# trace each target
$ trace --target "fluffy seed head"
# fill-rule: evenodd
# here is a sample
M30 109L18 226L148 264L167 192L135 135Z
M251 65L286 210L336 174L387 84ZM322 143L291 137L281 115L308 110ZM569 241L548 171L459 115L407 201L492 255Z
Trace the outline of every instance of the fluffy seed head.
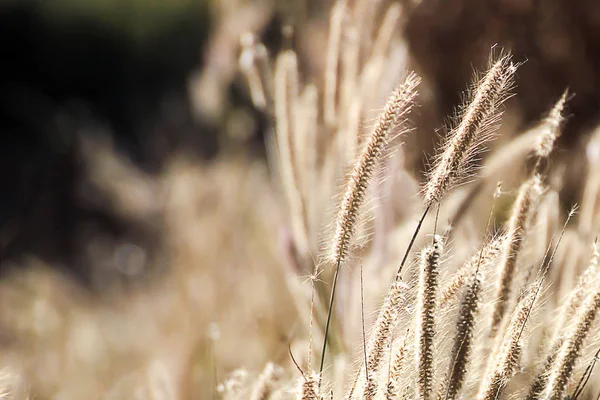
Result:
M466 109L460 122L456 128L451 131L450 137L443 146L444 150L437 159L425 188L425 201L428 206L441 200L442 196L454 182L464 174L468 163L483 142L490 138L495 126L496 121L499 117L498 108L507 97L507 93L511 86L513 76L517 68L511 61L510 55L504 55L494 62L482 80L478 82L477 87L473 94L472 100Z
M456 294L461 290L463 286L476 271L479 266L479 271L484 270L490 265L496 261L501 251L502 245L506 237L502 235L496 237L484 244L482 249L476 252L450 279L442 289L439 298L439 308L443 309L452 304L452 300L456 298Z
M568 90L565 90L560 98L542 123L540 135L538 135L536 144L534 148L534 152L538 159L544 159L548 157L552 151L556 140L559 136L561 132L560 130L563 119L562 113L565 105L568 94Z
M298 400L319 400L321 399L319 387L319 375L315 374L309 374L307 377L302 379L301 387L299 393Z
M494 351L479 391L477 398L479 400L493 400L499 398L506 384L518 368L520 361L522 351L521 342L521 336L527 320L536 300L537 292L535 286L530 287L528 292L519 302L515 310L502 340Z
M414 73L410 73L402 84L390 96L372 132L368 137L349 177L335 224L336 229L332 245L330 258L334 264L340 265L347 256L359 216L360 209L364 201L369 183L372 177L377 163L383 154L387 143L393 130L407 115L411 110L417 92L415 90L421 79Z
M414 335L409 331L402 339L394 356L389 376L389 381L386 390L386 400L390 400L399 398L401 385L401 375L405 363L408 344L408 341L413 339Z
M394 281L384 303L381 308L373 330L370 336L367 354L367 366L369 378L364 387L363 397L367 399L373 399L377 393L379 373L384 357L387 345L390 341L393 330L397 323L400 312L400 307L406 297L408 286L402 281ZM365 376L364 369L361 372L361 378Z
M492 328L491 335L494 336L497 331L504 316L511 291L513 278L517 267L517 259L518 255L521 250L522 244L528 229L530 217L543 191L541 180L540 176L536 174L527 181L521 185L518 196L513 206L508 224L508 233L503 245L502 256L499 268L499 278L496 290L496 301L493 312L492 319Z
M417 305L417 317L415 333L418 341L415 354L418 372L418 384L417 386L418 398L425 400L432 398L434 361L433 350L435 331L435 320L437 289L438 283L437 279L438 275L439 260L442 252L442 238L435 234L432 245L424 250L421 256L420 268L421 270L419 281Z
M448 384L446 394L446 399L455 399L462 387L465 380L473 343L475 323L475 318L477 314L479 305L482 286L482 280L478 271L472 277L470 284L467 286L459 308L459 312L451 357L450 370L448 376Z
M249 398L252 400L263 400L267 399L273 390L273 386L275 382L278 378L281 372L281 368L272 363L267 363L267 364L262 372L259 376L252 390Z
M594 244L594 250L588 267L580 277L577 285L571 291L564 305L556 326L557 331L554 335L552 346L546 355L544 363L539 370L530 386L526 400L535 400L541 397L542 392L546 385L550 372L556 361L565 339L563 332L564 327L569 325L573 317L577 312L585 297L588 292L588 286L597 272L598 262L600 256L596 244Z
M563 399L577 362L580 356L584 344L592 328L594 322L600 309L600 291L590 294L582 305L570 328L569 332L566 336L549 375L548 382L542 398L552 400L561 400Z

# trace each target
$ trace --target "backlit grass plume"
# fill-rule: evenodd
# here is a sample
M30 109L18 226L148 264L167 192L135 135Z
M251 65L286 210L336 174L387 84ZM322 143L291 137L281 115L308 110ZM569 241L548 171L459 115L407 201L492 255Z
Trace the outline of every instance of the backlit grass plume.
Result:
M438 283L439 265L442 249L442 238L435 235L431 246L425 249L421 255L419 284L417 298L417 307L416 312L417 316L415 329L417 344L415 347L415 357L417 366L418 382L417 386L418 398L425 400L433 399L434 371L434 346Z
M573 321L570 325L569 330L553 364L552 368L549 374L547 385L543 393L542 398L552 400L562 400L567 390L577 362L580 358L583 346L593 327L594 322L600 310L600 290L595 289L580 306L579 310Z
M512 291L513 279L517 266L518 256L522 247L522 244L529 227L531 214L539 199L543 191L540 176L536 174L527 181L521 186L516 200L513 205L510 218L508 224L508 232L503 247L500 263L498 267L499 275L496 291L496 302L493 310L492 317L491 336L494 336L499 327L506 310L510 295Z
M343 263L349 251L361 208L364 202L368 187L378 162L385 151L387 143L391 136L412 109L414 99L417 94L416 89L421 79L415 73L409 73L404 82L390 96L371 133L368 137L348 179L335 224L335 232L331 248L330 260L337 265Z
M548 158L554 148L555 143L561 132L561 126L564 120L563 111L567 100L568 90L565 90L548 115L542 122L540 127L541 131L537 138L537 142L534 148L534 153L537 158L537 164Z
M445 399L455 399L461 390L466 379L474 340L476 319L481 299L481 294L483 287L482 277L480 273L477 269L473 274L465 290L459 306L456 328L450 360L450 367L447 379L447 385Z
M355 164L347 183L335 224L336 228L333 240L331 259L335 266L333 284L328 309L328 313L322 350L320 372L323 369L328 337L340 268L347 256L356 227L361 207L363 205L369 183L373 175L376 166L384 152L389 139L393 132L404 120L412 108L414 99L417 93L416 88L420 82L420 78L415 73L409 73L405 80L390 96L371 133L364 144L363 149Z
M348 397L349 399L372 398L378 393L379 373L385 360L384 357L387 347L391 341L393 330L396 327L401 310L408 291L408 286L403 281L395 281L382 306L368 341L366 365L362 362L357 379L352 388Z
M482 79L476 83L470 102L465 107L462 117L458 126L451 131L448 139L443 142L443 151L434 162L434 167L429 174L429 179L425 186L424 195L426 205L430 205L441 200L442 196L455 181L465 174L469 162L480 147L493 133L499 119L499 107L506 98L511 87L517 66L511 62L511 55L502 55L495 61Z
M524 331L525 325L534 306L537 294L536 288L532 286L524 297L519 302L513 314L502 339L498 344L492 356L489 360L488 366L479 390L477 397L478 400L493 400L499 398L513 374L516 372L519 367L523 350L522 335Z

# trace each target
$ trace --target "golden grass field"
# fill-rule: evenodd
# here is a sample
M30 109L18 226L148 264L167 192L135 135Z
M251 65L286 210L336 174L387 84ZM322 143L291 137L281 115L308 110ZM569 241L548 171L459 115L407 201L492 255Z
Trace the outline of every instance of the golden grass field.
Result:
M428 18L427 2L336 0L331 7L310 2L264 3L297 22L284 25L280 50L261 43L260 29L264 27L263 3L219 2L219 22L209 43L207 64L190 81L190 94L200 113L225 120L223 138L231 147L213 160L201 162L177 153L156 176L149 176L116 150L109 140L87 138L82 142L86 178L114 213L128 221L144 221L160 234L153 250L92 236L85 246L86 254L107 269L133 278L154 264L157 270L144 282L118 281L100 294L87 291L33 255L0 283L0 391L6 399L218 399L436 399L567 399L594 400L600 398L600 366L595 366L600 350L600 250L596 241L600 231L600 128L595 121L571 126L581 107L578 82L555 80L540 89L538 100L531 92L532 69L549 57L561 58L563 48L528 59L508 43L496 39L502 23L494 20L468 50L444 60L426 33L453 22L442 4L438 23L413 24ZM266 160L245 154L241 144L255 125L249 110L225 110L225 85L233 79L241 85L256 111L269 121L265 130ZM535 2L500 2L514 13L537 12Z

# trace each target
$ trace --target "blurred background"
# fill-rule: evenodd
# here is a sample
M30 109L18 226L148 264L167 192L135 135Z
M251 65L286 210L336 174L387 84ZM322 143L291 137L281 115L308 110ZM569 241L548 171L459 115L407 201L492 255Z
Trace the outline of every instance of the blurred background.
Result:
M164 393L182 389L208 397L212 391L198 389L239 364L258 368L268 360L289 363L287 342L297 320L288 286L272 284L289 278L282 265L290 265L289 233L268 162L265 139L271 132L270 114L255 107L238 65L242 34L253 32L272 56L289 47L297 50L301 75L322 86L331 2L312 0L1 0L0 5L0 260L0 338L8 388L24 376L39 398L88 398L82 388L96 392L122 391L143 378L135 371L148 371ZM406 168L421 181L426 158L438 140L437 132L454 112L475 71L484 68L493 45L512 51L517 62L524 62L517 74L515 96L508 103L506 117L509 134L518 135L540 119L567 87L572 95L557 157L574 161L563 177L560 201L565 209L579 197L585 164L577 161L598 121L600 110L600 3L595 0L401 0L402 22L394 34L407 50L408 67L423 77L423 95L414 121L418 134L409 137L404 153ZM163 377L165 369L178 376L176 385Z

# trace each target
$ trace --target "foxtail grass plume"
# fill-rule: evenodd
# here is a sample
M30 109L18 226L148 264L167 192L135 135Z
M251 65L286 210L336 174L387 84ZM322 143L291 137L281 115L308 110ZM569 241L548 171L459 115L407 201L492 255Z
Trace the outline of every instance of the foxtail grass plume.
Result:
M297 400L320 400L321 398L319 387L319 375L312 373L307 376L302 378L301 386Z
M496 290L496 301L492 314L492 323L490 336L494 337L504 316L512 289L512 285L517 265L517 258L520 252L530 221L531 214L537 203L543 191L540 176L536 174L520 186L517 198L512 208L511 215L508 224L508 230L506 238L504 242L499 268L499 277Z
M555 363L559 352L565 340L564 333L564 328L567 327L578 310L589 290L589 286L597 272L598 262L600 254L595 243L592 256L588 267L580 277L577 285L572 290L569 295L556 324L557 331L552 339L552 345L545 357L545 361L537 373L529 389L526 400L536 400L540 395L546 384L551 369Z
M568 90L565 90L562 95L556 103L542 123L540 135L538 135L536 144L534 148L534 154L538 159L538 163L542 160L547 159L552 151L557 140L561 133L561 125L563 121L563 111L568 95Z
M499 398L507 383L518 368L522 352L521 338L525 325L533 307L538 293L536 288L539 284L530 287L529 291L519 302L514 312L504 335L498 346L494 351L489 363L478 393L477 400L494 400Z
M478 270L473 275L469 284L466 288L461 302L459 306L458 317L455 336L450 361L451 361L445 398L449 400L455 399L459 393L464 383L467 376L467 368L470 362L471 351L473 346L474 332L476 318L479 306L482 289L482 279Z
M252 400L262 400L267 399L273 390L273 386L275 382L278 378L281 373L281 368L270 362L269 362L259 376L257 380L252 389L249 399Z
M372 177L376 165L383 154L389 139L392 133L412 109L414 99L417 93L416 88L420 82L420 78L415 73L409 73L405 80L392 94L385 105L384 109L370 135L366 140L362 151L355 164L348 181L335 224L336 230L331 248L333 253L329 256L333 263L339 265L344 261L348 253L359 215L360 209L364 201L369 183Z
M460 123L451 131L449 139L443 145L443 151L437 158L435 162L424 191L425 202L427 206L440 201L444 194L452 184L466 172L468 163L484 142L490 138L496 127L496 123L500 116L498 108L508 96L517 66L511 62L511 55L502 55L492 65L484 77L476 85L471 102L466 107Z
M307 226L301 194L297 177L294 170L294 163L292 138L296 137L294 131L298 128L294 123L299 99L298 64L297 55L292 51L288 50L280 54L277 59L275 71L275 114L277 145L281 182L286 199L289 207L290 221L296 245L304 255L309 249Z
M415 332L417 342L415 350L418 378L417 390L419 399L428 400L434 397L432 393L434 374L434 359L435 315L437 302L437 298L439 262L442 251L442 238L435 234L432 245L424 250L421 256L420 269L421 271L419 281L417 300L417 318Z
M595 320L600 309L600 291L595 291L587 297L573 321L563 343L550 372L547 385L543 393L542 398L550 400L562 400L564 397L575 368L576 364L580 357L583 346L593 326Z
M246 77L251 98L254 105L259 109L268 112L272 111L273 103L273 96L271 84L273 78L271 68L269 64L269 56L266 48L262 43L258 42L255 36L250 33L244 33L241 38L241 45L243 49L239 59L239 65L240 69Z
M373 399L377 393L379 386L380 371L385 358L386 348L390 342L392 333L398 321L402 305L406 297L408 290L408 285L401 281L394 281L384 303L381 307L379 314L369 338L367 353L367 365L362 365L357 382L355 385L356 389L352 390L349 396L352 400L354 393L358 394L362 388L362 397L358 398Z
M385 396L386 400L391 400L399 398L402 382L402 374L403 368L407 360L408 342L413 339L414 335L409 331L401 340L399 345L393 358L392 365L390 366L389 379L386 389Z
M439 309L445 309L456 299L457 295L467 281L468 282L478 269L481 271L486 269L489 265L495 262L500 253L502 245L505 239L504 235L500 235L484 243L482 248L467 261L450 279L442 288L439 298Z

